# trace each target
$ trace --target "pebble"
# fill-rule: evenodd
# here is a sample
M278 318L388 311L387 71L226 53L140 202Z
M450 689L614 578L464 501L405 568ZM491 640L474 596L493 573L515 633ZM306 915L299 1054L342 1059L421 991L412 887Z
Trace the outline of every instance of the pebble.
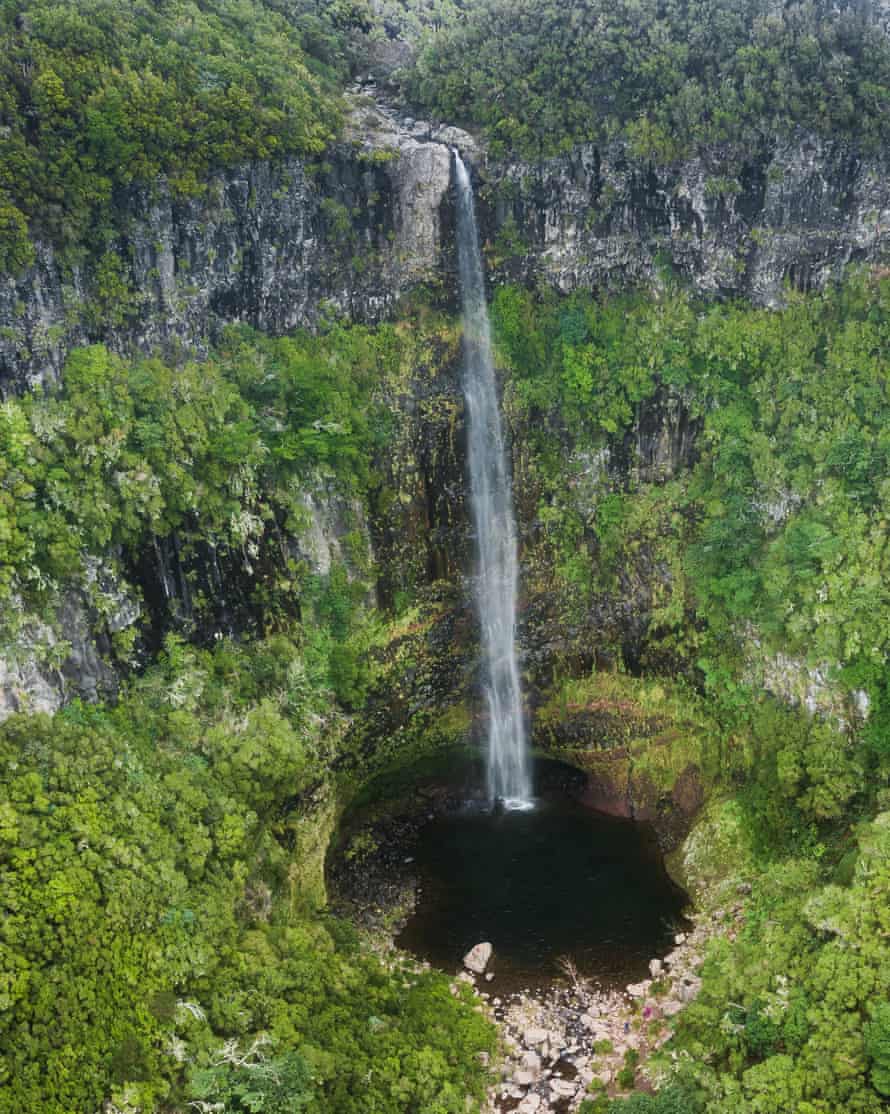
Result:
M528 1051L523 1054L520 1062L523 1068L533 1072L540 1072L541 1064L541 1059L539 1055L532 1051Z

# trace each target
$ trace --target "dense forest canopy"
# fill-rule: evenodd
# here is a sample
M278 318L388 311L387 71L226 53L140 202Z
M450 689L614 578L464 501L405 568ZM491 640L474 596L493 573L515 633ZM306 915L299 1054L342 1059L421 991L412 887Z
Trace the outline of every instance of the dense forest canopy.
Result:
M248 0L132 2L125 0L80 0L75 4L36 0L25 4L6 0L0 6L0 269L16 269L31 258L26 231L77 246L91 226L106 227L114 191L135 182L150 183L163 174L178 195L200 191L209 170L215 167L289 153L318 154L338 132L341 112L339 90L348 67L343 29L364 19L360 7L343 1L319 6L307 0L291 4Z
M623 136L639 156L668 160L690 152L699 144L729 143L752 149L765 138L800 127L858 142L875 152L890 140L890 41L861 5L838 5L818 0L783 5L767 0L479 0L426 34L416 64L406 77L409 93L444 119L483 125L496 150L512 149L529 156L554 154L582 141L601 142Z
M216 168L292 155L314 164L320 207L350 234L355 216L323 168L349 106L366 103L346 86L383 38L411 43L385 92L399 107L477 129L493 159L547 157L583 142L624 144L633 158L666 162L704 150L727 170L719 212L728 212L738 162L783 137L817 134L879 177L890 138L890 39L867 3L799 0L0 0L0 272L10 296L13 343L28 281L39 312L41 268L16 283L43 243L53 244L69 319L98 342L60 355L61 374L0 404L0 696L0 1027L0 1114L466 1114L483 1108L500 1052L495 1028L465 987L390 950L379 956L325 907L324 856L342 808L382 770L413 778L412 761L471 738L475 635L466 605L461 479L460 326L448 268L399 304L393 321L356 323L323 304L312 327L273 338L239 322L200 331L203 350L132 351L125 328L139 299L116 223L126 191L168 189L176 201L201 195ZM658 1091L633 1093L636 1065L585 1094L580 1114L881 1114L890 1096L890 275L877 252L824 290L783 291L776 307L701 298L657 260L648 288L560 291L497 278L490 311L522 529L522 619L535 714L599 718L610 685L615 709L683 707L647 751L621 747L655 779L673 777L673 747L704 802L688 845L716 896L699 997L675 1019L671 1041L651 1065ZM114 684L88 704L64 687L74 636L63 618L78 607ZM635 453L644 418L669 412L688 432L689 450L646 479ZM163 553L176 552L180 596L150 601ZM58 713L33 715L27 673L58 687ZM769 669L818 685L811 707L765 678ZM356 175L399 173L395 151L356 158ZM818 247L839 275L846 256L828 228ZM302 542L329 528L336 542L319 561ZM670 809L673 786L665 779L656 805Z
M300 820L293 802L316 779L327 758L325 734L341 716L322 676L312 669L310 649L282 636L247 647L226 642L208 654L171 639L159 661L112 710L73 706L57 717L15 717L0 728L0 761L8 772L0 814L0 869L5 915L0 944L0 1111L4 1114L94 1114L106 1096L120 1112L211 1109L250 1114L313 1111L463 1114L467 1094L481 1095L486 1075L476 1053L493 1049L493 1029L451 992L444 974L388 967L360 948L351 926L316 915L292 863Z

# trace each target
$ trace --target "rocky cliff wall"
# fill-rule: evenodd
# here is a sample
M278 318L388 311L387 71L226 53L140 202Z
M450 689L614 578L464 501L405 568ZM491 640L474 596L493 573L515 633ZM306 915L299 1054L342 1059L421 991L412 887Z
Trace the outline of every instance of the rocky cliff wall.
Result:
M719 149L679 164L661 168L632 158L624 147L581 147L570 154L534 165L488 163L483 167L486 229L495 276L541 282L562 290L657 283L663 275L674 274L705 297L743 296L760 305L780 303L786 283L803 290L821 287L851 262L890 263L890 163L862 158L849 145L802 134L788 140L766 144L757 157L734 165L731 152Z
M451 180L449 148L427 129L423 139L359 105L344 141L314 164L291 158L275 163L254 163L214 174L199 199L175 199L164 181L129 191L117 199L114 214L116 234L107 249L120 260L120 278L126 289L110 299L99 274L103 251L95 250L73 261L48 243L36 243L36 264L18 277L0 276L0 389L5 393L55 381L69 349L98 339L120 350L206 349L226 323L242 322L274 334L315 323L331 312L369 323L388 316L404 291L435 273L443 239L440 210Z
M344 140L318 162L255 163L215 174L198 200L176 200L162 181L118 197L114 214L117 233L107 248L119 261L124 293L109 293L98 274L104 247L72 260L47 243L36 244L36 264L22 275L0 278L0 392L54 381L70 347L100 339L119 349L206 348L227 322L245 322L273 334L313 324L332 310L369 323L389 316L402 295L420 282L438 283L449 299L455 296L449 146L457 146L475 165L482 230L492 282L516 280L570 289L656 283L673 272L706 297L741 295L763 305L779 302L786 281L801 289L820 286L853 261L890 265L890 163L862 158L849 145L803 135L765 145L757 157L740 164L722 149L663 168L633 159L624 147L582 147L565 156L537 163L492 161L472 137L456 128L434 126L375 100L375 87L352 91L353 108Z

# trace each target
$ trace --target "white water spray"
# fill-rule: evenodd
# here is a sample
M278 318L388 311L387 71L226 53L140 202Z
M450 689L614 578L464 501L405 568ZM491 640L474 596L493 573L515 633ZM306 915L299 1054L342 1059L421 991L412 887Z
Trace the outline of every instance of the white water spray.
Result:
M516 531L497 390L472 187L466 167L456 150L454 154L457 195L457 242L464 331L464 392L468 417L468 463L470 482L470 498L478 564L475 590L485 671L484 688L489 714L487 765L488 792L491 803L501 802L508 809L531 807L531 780L515 641L518 570Z

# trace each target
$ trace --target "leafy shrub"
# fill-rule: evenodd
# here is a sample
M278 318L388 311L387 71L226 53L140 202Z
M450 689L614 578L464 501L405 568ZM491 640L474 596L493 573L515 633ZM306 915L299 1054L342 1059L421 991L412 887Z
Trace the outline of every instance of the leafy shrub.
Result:
M703 1114L705 1107L704 1103L694 1090L682 1084L670 1083L652 1095L639 1093L620 1099L614 1100L606 1106L606 1114Z
M137 680L114 709L73 705L53 718L15 716L0 725L0 766L4 770L0 811L0 872L7 912L0 952L4 974L0 989L0 1112L36 1110L54 1114L97 1109L105 1098L153 1109L219 1101L235 1111L321 1109L353 1114L372 1108L390 1114L410 1108L457 1114L483 1095L486 1077L477 1053L494 1051L493 1030L465 997L453 997L447 976L388 967L358 947L354 930L310 911L295 833L310 818L292 810L294 798L325 773L329 743L322 730L340 730L339 713L324 692L287 689L301 655L296 645L281 636L251 648L222 641L211 654L170 638L161 662ZM271 900L260 916L250 900L262 887Z
M890 1096L890 1004L885 1002L878 1005L871 1020L865 1027L865 1046L867 1054L872 1059L871 1080L876 1090L883 1095Z

